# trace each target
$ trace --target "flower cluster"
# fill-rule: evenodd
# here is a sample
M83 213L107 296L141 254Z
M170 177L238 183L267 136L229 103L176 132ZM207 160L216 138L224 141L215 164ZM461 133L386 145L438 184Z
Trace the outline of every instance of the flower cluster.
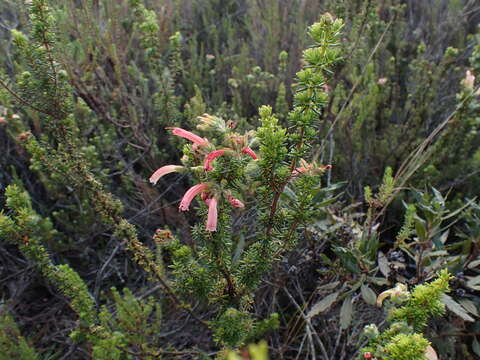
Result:
M258 157L253 150L248 146L247 137L233 134L228 137L228 141L231 147L216 149L210 141L182 128L174 127L167 129L172 131L173 135L181 137L191 141L193 152L203 158L203 171L208 172L213 170L213 164L216 158L223 156L239 156L248 155L255 161ZM216 190L215 184L205 183L201 183L191 187L184 195L179 206L179 211L188 211L191 202L198 194L208 207L208 214L206 226L206 230L212 232L217 230L218 204L221 195ZM211 127L225 129L230 126L219 118L206 114L199 118L201 122L200 129L207 130ZM156 184L160 178L169 173L185 171L186 167L178 165L166 165L156 170L151 176L149 180L152 184ZM238 208L243 208L244 204L233 196L230 192L223 190L221 192L232 206Z

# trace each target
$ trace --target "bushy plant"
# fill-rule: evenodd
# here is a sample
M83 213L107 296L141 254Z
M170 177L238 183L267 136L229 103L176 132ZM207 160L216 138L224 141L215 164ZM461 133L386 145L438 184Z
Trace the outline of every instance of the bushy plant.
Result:
M259 335L277 323L275 315L257 325L246 311L251 307L254 292L263 276L279 258L296 244L300 230L305 229L323 208L319 204L326 194L320 184L320 177L327 167L308 163L303 159L309 156L309 145L315 133L315 122L327 99L322 85L331 73L330 68L340 57L336 46L339 40L342 22L326 16L310 28L310 34L316 44L304 52L304 56L307 66L297 74L298 82L293 108L288 117L292 125L289 130L282 128L268 105L260 108L261 127L254 133L241 134L234 131L233 124L215 116L207 115L200 117L200 123L196 128L209 134L209 138L204 138L181 128L172 128L173 134L187 139L192 143L184 147L183 166L167 165L160 168L151 176L150 181L154 184L167 173L190 170L199 181L186 192L180 204L180 210L187 211L194 196L199 195L206 204L200 207L200 215L206 218L205 224L195 226L192 233L194 246L190 247L175 241L165 246L171 252L176 286L187 295L205 299L212 304L219 303L221 309L217 319L212 324L214 335L218 342L232 347L236 347ZM258 207L252 215L257 223L248 223L232 231L232 208L245 208L244 202L238 199L239 194L243 199L256 198ZM259 146L258 156L251 147L257 142ZM247 231L252 232L247 241Z
M474 326L478 311L478 206L473 199L475 191L478 102L478 38L471 35L478 11L470 2L443 0L435 2L341 0L337 1L181 1L12 1L0 4L1 85L0 94L0 186L2 190L0 222L1 353L8 357L94 359L249 357L266 359L266 344L247 346L268 337L271 358L346 358L350 356L409 359L423 359L430 338L439 355L456 359L479 350ZM360 353L359 332L365 324L385 318L375 304L397 303L387 317L391 324ZM443 303L452 312L446 335L434 321L425 329L427 317L443 313ZM420 285L445 267L455 276L451 295L438 296L446 290L446 271L430 285ZM405 288L417 285L411 296Z

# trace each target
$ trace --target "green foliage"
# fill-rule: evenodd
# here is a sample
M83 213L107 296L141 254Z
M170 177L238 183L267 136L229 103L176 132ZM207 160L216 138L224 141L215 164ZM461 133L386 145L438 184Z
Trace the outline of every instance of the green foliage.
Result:
M425 360L425 351L429 343L422 335L418 334L407 335L405 334L399 334L392 338L389 343L385 346L385 350L384 350L386 354L385 359L389 359L408 360Z
M112 289L114 302L115 306L115 310L111 311L104 305L99 314L100 324L92 330L95 336L93 350L95 359L123 359L126 353L125 349L139 349L143 354L147 354L154 357L158 350L158 335L161 323L161 311L159 303L155 301L152 297L146 300L137 299L128 288L124 288L122 296L116 289Z
M264 106L259 109L262 125L256 132L256 138L251 140L252 133L239 134L230 129L225 121L218 117L207 115L200 117L199 129L210 133L211 139L193 140L195 144L185 146L183 162L198 179L198 187L203 187L201 194L207 205L200 205L200 216L207 217L207 226L199 225L195 226L192 233L196 249L174 242L167 246L172 254L176 288L185 295L199 297L212 304L218 303L221 307L218 319L210 323L218 343L231 347L237 347L244 344L246 339L257 337L278 324L272 320L257 324L246 310L250 307L254 292L262 278L280 256L292 248L298 238L299 230L303 229L321 213L323 206L319 204L329 193L320 186L320 178L325 169L315 164L309 164L301 158L309 155L309 145L315 133L314 127L315 119L325 104L326 96L322 87L325 77L331 75L330 66L339 59L338 51L335 47L340 35L341 21L324 16L319 23L311 27L310 33L316 44L305 53L305 61L310 64L297 74L299 82L294 109L288 116L292 126L289 132L282 128L269 106ZM246 245L243 232L237 237L231 230L232 214L224 205L227 201L234 207L245 207L241 201L234 198L232 194L242 194L242 198L257 196L260 207L256 215L260 221L257 226L255 237ZM259 161L249 145L257 142L260 146ZM244 184L257 184L258 190L248 193ZM174 134L191 139L193 135L181 135L185 130L173 129ZM183 203L194 187L187 192L180 206L180 210L185 210ZM210 202L215 202L215 211L211 207ZM196 165L204 163L202 171ZM215 221L214 228L208 223ZM297 169L297 163L303 167Z
M439 291L422 284L410 296L398 286L378 297L402 306L389 314L392 325L383 332L371 335L384 345L368 349L380 359L422 359L427 342L421 333L429 316L443 313L443 303L466 323L451 333L475 333L474 320L478 316L479 264L477 260L480 218L477 204L467 199L476 196L478 159L478 95L475 75L480 73L479 37L470 33L479 11L469 2L443 0L431 2L340 0L313 1L235 0L185 1L181 0L27 1L8 0L0 5L0 70L1 80L0 101L0 189L6 189L0 220L1 253L9 264L0 268L1 288L20 324L34 324L56 338L33 336L26 325L23 331L41 352L70 357L69 333L81 355L105 359L208 357L221 347L237 348L269 336L274 357L294 357L334 358L353 350L357 332L378 301L376 294L396 282L420 284L447 266L457 277L452 295L438 300ZM55 311L55 322L30 315L40 301L39 291L27 280L32 265L65 297L72 311ZM206 185L194 213L178 214L174 204L188 182ZM144 180L160 163L178 163L183 149L181 177L162 178L155 189ZM33 354L10 318L5 317L8 330L0 333L9 339L6 352ZM196 128L207 141L184 145L185 141L166 136L165 127ZM451 337L432 346L449 345L446 357L469 353L469 346ZM251 358L266 359L266 344L249 348ZM167 308L166 321L160 322L160 302ZM363 188L365 204L357 203ZM347 186L331 183L346 179ZM168 224L171 231L155 230ZM124 290L103 291L113 286ZM209 155L211 169L205 169Z
M398 234L396 239L397 243L402 243L409 238L412 234L414 230L414 224L416 213L416 208L414 204L409 204L406 209L404 222Z
M233 308L229 308L212 324L214 328L214 334L216 341L232 348L236 348L239 346L244 345L244 342L248 335L252 330L253 326L253 322L248 313L241 312Z
M443 294L449 291L449 280L452 278L446 269L440 273L439 278L427 285L417 285L415 288L406 304L399 308L392 311L390 316L390 320L396 322L405 321L408 325L412 326L414 331L418 332L423 330L427 326L427 321L430 317L443 315L445 311L445 305L440 301Z
M30 199L27 193L16 185L12 185L6 188L6 202L7 206L12 212L11 216L0 215L1 231L1 237L18 246L24 256L37 265L42 274L52 282L71 302L71 307L85 323L83 324L88 326L93 323L95 315L94 302L90 294L86 285L75 271L68 264L54 265L52 262L45 246L52 238L55 234L51 221L40 216L33 210Z
M268 346L266 342L263 341L257 344L252 344L248 346L248 353L251 359L254 360L268 360ZM226 356L226 360L241 360L241 358L238 354L238 353L232 351Z
M445 311L445 306L441 301L442 295L449 291L449 280L453 278L446 269L441 271L438 278L430 283L425 285L417 285L410 295L407 291L399 290L405 293L401 301L397 290L390 295L400 301L401 307L390 309L388 319L391 325L380 334L375 325L371 325L365 328L364 334L368 339L368 345L361 349L358 359L365 358L387 359L418 360L426 359L426 350L430 343L422 334L427 324L427 320L432 317L443 315Z
M0 310L0 359L5 360L11 359L28 360L37 360L39 358L36 352L29 344L23 336L21 336L20 332L12 316L5 311L2 306Z

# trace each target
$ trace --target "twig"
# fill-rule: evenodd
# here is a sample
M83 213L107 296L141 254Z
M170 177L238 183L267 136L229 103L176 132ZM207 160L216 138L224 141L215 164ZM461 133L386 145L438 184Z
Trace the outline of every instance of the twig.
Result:
M362 72L359 77L359 78L352 88L347 98L342 107L335 117L335 118L330 127L325 138L326 140L333 131L336 124L339 120L341 115L347 107L351 104L351 100L357 88L360 84L363 76L367 70L367 66L379 48L391 25L395 18L394 16L387 25L384 31L380 37L375 47L370 54L366 62ZM319 154L323 153L325 144L324 140L323 143L319 150L315 153L314 159L318 159Z
M8 86L4 81L0 79L0 86L1 86L12 96L19 102L23 104L40 113L42 113L49 116L55 119L55 115L45 110L39 108L27 101L22 98L9 87Z
M284 291L296 308L304 320L306 324L306 328L307 334L309 335L309 339L312 335L318 343L322 352L323 355L326 360L329 359L328 354L323 343L314 329L309 318L307 317L300 306L286 288L283 288ZM314 347L312 350L313 350L314 353ZM315 356L314 359L315 360Z

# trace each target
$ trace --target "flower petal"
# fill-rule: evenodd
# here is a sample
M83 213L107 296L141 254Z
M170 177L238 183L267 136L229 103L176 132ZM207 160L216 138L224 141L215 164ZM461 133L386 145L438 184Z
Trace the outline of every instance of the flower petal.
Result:
M252 157L253 160L256 160L257 158L257 156L255 152L249 147L245 147L242 151L242 153L248 154L248 155Z
M217 207L217 199L215 198L211 198L208 203L208 207L209 207L208 211L208 215L206 227L206 230L212 232L217 231L218 210Z
M225 154L225 150L215 150L210 153L205 157L204 166L204 170L209 171L210 171L214 168L211 165L214 159Z
M207 184L202 183L194 186L189 189L184 195L179 206L179 210L184 211L188 211L191 202L195 196L207 190L208 186Z
M165 129L172 130L173 135L179 136L189 140L196 144L202 144L207 142L207 140L189 131L176 127L168 127Z
M173 172L177 172L184 168L183 166L171 165L167 165L162 167L161 167L154 172L149 179L150 183L154 184L155 185L158 181L159 179L165 175Z
M230 203L233 207L240 208L244 208L245 205L239 200L235 198L231 195L228 195L227 198Z

